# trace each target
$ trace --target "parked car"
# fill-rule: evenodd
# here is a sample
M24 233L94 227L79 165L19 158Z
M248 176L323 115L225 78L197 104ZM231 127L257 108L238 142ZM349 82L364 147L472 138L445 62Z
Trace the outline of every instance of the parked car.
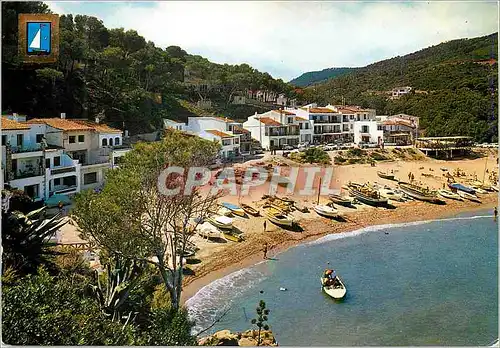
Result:
M287 145L289 144L282 146L282 150L293 150L295 147L291 145Z

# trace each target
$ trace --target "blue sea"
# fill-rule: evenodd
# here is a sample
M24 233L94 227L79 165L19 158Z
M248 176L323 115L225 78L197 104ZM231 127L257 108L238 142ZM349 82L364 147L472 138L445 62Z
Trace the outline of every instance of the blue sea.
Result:
M270 255L273 259L231 274L208 285L186 303L192 316L196 321L195 332L207 327L226 309L231 309L209 332L225 329L243 331L252 328L250 320L256 316L255 309L261 298L270 310L269 324L280 345L319 346L403 346L436 345L442 346L487 345L498 337L498 226L488 211L458 215L448 219L393 225L374 226L349 233L330 235L310 243L297 246L277 255ZM345 299L340 302L332 300L321 291L320 276L326 267L334 268L344 281L348 290Z

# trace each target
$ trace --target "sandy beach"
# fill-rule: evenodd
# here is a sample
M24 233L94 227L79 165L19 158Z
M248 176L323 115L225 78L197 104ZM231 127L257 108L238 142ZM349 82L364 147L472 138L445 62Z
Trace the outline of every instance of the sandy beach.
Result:
M267 232L262 228L265 218L260 216L248 218L234 217L234 226L244 232L246 240L240 243L229 242L221 243L207 241L196 235L193 240L200 249L196 256L201 262L197 264L189 265L195 275L185 277L182 298L184 302L195 294L199 290L213 281L238 270L251 266L263 260L263 245L268 242L269 248L268 257L272 258L277 254L293 246L319 238L329 234L348 232L375 225L399 223L445 218L469 211L489 209L493 217L492 208L498 205L498 192L478 195L483 200L481 204L469 201L461 201L445 200L447 205L439 205L416 201L403 202L390 202L396 208L372 207L361 204L352 209L335 205L342 213L345 221L341 222L321 217L312 210L312 206L316 201L317 197L299 197L300 203L310 209L309 213L293 212L292 214L303 230L299 232L285 230L267 221ZM497 171L496 155L492 154L487 158L468 160L445 161L427 158L419 161L395 161L380 163L375 167L365 164L334 166L334 176L330 187L338 189L349 181L377 183L396 187L396 182L383 179L377 176L377 171L393 171L397 178L404 181L410 172L414 174L416 181L433 189L440 189L446 181L442 168L446 168L451 174L458 167L468 175L459 181L481 180L485 169ZM240 200L260 208L263 203L261 196L266 193L266 187L250 192L249 196L239 198L232 196L224 197L223 201L236 203ZM321 197L320 202L326 203L329 199ZM280 161L286 163L280 155L274 157L280 157Z

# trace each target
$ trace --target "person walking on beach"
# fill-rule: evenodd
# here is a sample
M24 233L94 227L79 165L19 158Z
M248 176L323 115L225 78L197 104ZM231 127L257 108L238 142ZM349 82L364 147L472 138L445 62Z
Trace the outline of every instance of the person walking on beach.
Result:
M498 213L497 207L495 207L494 210L494 221L498 220L497 219Z
M263 254L263 259L267 259L268 244L266 243L264 243Z
M264 229L264 232L268 231L267 230L267 223L265 219L263 225Z

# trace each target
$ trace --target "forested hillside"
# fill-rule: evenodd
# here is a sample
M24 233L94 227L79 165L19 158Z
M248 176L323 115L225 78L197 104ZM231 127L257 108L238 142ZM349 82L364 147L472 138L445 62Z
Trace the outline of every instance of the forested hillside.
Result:
M328 68L320 71L307 72L292 80L288 82L295 86L302 87L306 87L310 85L320 83L325 81L331 78L346 75L346 74L356 70L358 68Z
M436 45L402 57L397 57L372 64L354 71L344 76L337 77L305 89L304 98L309 101L317 101L321 103L340 103L343 95L347 103L360 105L377 109L377 114L388 114L405 113L421 117L421 126L426 130L425 134L429 136L454 135L472 135L479 141L497 141L498 91L498 67L497 58L498 46L497 33L483 37L455 40ZM399 86L412 86L413 92L397 100L389 100L383 92Z
M292 87L281 80L273 79L269 74L260 72L245 64L239 65L215 64L201 57L190 55L179 47L173 46L162 49L147 41L134 30L107 29L98 18L81 15L61 15L60 20L60 55L57 63L49 65L25 65L20 62L17 55L17 17L19 13L49 13L48 7L43 2L2 2L2 96L3 112L15 112L33 117L53 117L64 111L71 118L94 118L97 114L104 115L104 121L117 127L128 129L132 134L151 131L160 126L162 118L184 119L190 115L215 113L226 116L251 115L256 107L230 105L232 96L247 89L265 89L279 93L293 94ZM213 108L208 110L197 109L193 104L201 98L211 98ZM202 94L195 88L199 83L218 87Z

